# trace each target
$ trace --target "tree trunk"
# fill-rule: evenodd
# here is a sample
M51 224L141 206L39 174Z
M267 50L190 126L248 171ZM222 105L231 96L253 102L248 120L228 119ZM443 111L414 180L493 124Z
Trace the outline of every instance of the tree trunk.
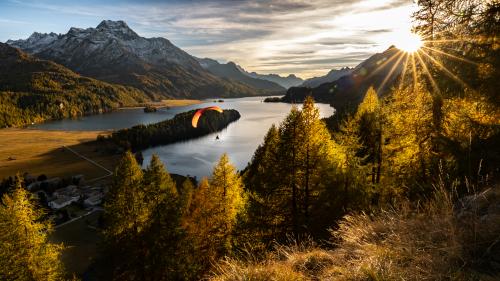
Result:
M307 226L309 215L308 209L309 203L309 185L310 173L309 154L309 144L307 144L306 153L306 162L305 181L305 191L304 206L305 222Z
M382 129L381 127L379 133L378 150L378 163L377 168L376 183L379 184L380 182L381 171L382 157Z

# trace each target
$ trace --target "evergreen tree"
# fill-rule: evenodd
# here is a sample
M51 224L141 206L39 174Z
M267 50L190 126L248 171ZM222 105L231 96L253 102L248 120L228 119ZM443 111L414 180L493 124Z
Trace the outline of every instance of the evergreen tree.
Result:
M300 141L301 137L300 124L300 112L296 106L293 106L290 112L283 122L280 127L280 142L278 148L278 154L280 158L278 165L278 173L281 177L282 184L285 186L288 194L282 198L290 202L289 213L291 231L294 235L297 241L299 237L299 212L300 197L299 190L299 155L298 151L302 144Z
M323 220L328 218L319 218L318 215L324 207L317 204L322 193L331 186L335 169L334 160L334 146L329 133L324 122L319 119L319 111L315 106L312 98L308 97L305 101L301 110L294 106L277 131L273 126L265 137L264 144L258 148L245 174L245 180L251 193L250 218L259 220L250 224L259 236L268 241L280 235L283 239L287 233L293 233L296 239L305 232L311 232L310 228L313 220L318 224L318 220Z
M359 125L358 121L355 117L347 116L340 127L338 131L333 134L335 155L336 177L338 189L341 190L342 198L341 206L344 212L355 209L359 207L368 205L365 202L368 197L369 192L366 186L366 176L369 172L364 164L365 160L359 153L362 148L359 132ZM329 201L334 202L334 195L330 195Z
M0 206L0 280L50 280L64 280L63 266L60 260L62 245L55 244L48 242L48 236L52 230L50 223L41 219L43 212L35 206L29 198L29 194L22 186L22 181L20 175L16 179L16 185L13 191L9 194L5 194L2 198L2 203Z
M229 162L227 155L225 153L214 168L212 177L209 180L205 178L201 181L198 188L195 192L189 213L185 218L183 224L193 245L197 261L205 270L209 266L211 262L231 253L234 229L238 219L244 209L246 202L246 197L244 193L242 181L235 168Z
M143 184L143 173L133 154L130 151L125 154L116 167L112 184L108 193L104 207L107 221L107 226L104 233L109 249L109 253L113 263L113 276L114 280L131 280L144 279L146 275L146 261L144 258L149 250L145 247L144 232L148 229L151 224L151 216L152 212L149 202L146 201L146 193Z
M380 105L377 94L373 87L370 87L365 96L362 102L358 107L355 117L358 123L359 128L358 130L362 147L360 151L361 157L364 157L371 170L371 181L372 185L380 183L382 160L382 152L383 134L382 130L383 118Z
M109 225L105 233L112 239L130 236L134 236L138 234L146 227L149 222L150 216L150 210L147 205L145 200L146 194L145 190L142 185L142 181L143 173L134 156L129 150L120 161L116 167L112 185L108 194L105 207L109 220Z
M151 210L157 209L158 206L165 203L171 205L177 200L178 194L175 184L170 175L161 161L157 155L153 153L150 163L146 169L143 176L144 179L142 183L143 184L145 196L144 200L151 206L147 207ZM164 201L169 201L168 203Z
M265 243L269 243L278 236L284 236L283 230L287 229L287 224L289 217L289 207L288 200L284 200L283 195L288 193L286 187L282 182L279 165L278 164L280 160L278 152L278 147L280 140L278 128L273 124L264 138L264 142L257 148L249 165L245 170L244 177L245 186L250 190L249 199L248 221L244 227L247 229L244 233L248 234L247 239L255 245L260 240Z
M143 235L144 248L148 249L143 257L145 265L145 274L149 280L180 280L189 274L186 262L186 255L184 251L187 246L185 242L185 234L181 226L181 203L176 186L165 167L156 154L153 156L150 163L144 173L143 178L143 183L145 191L145 202L151 211L150 225Z
M301 138L300 143L302 143L299 150L300 168L301 181L300 185L303 190L302 209L302 213L304 217L304 225L309 226L311 203L330 185L329 178L333 173L333 142L324 122L319 119L319 109L315 107L313 97L307 97L304 102L301 112L300 124Z
M195 188L192 181L188 178L186 178L182 184L182 188L179 190L180 196L180 209L183 215L189 213L189 209L190 210L192 205Z
M214 168L210 183L211 189L217 194L220 199L218 202L221 206L220 207L224 212L224 220L225 230L230 233L236 221L238 215L243 209L246 203L245 198L243 184L240 176L237 172L235 167L230 163L227 154L223 154L218 163Z
M386 153L387 167L391 179L398 181L397 185L406 185L400 181L404 179L408 185L411 182L419 182L420 187L421 185L429 182L432 156L432 136L433 132L432 113L432 98L429 92L422 88L412 91L405 89L398 90L393 92L392 99L386 110L388 142L385 147ZM417 190L410 190L410 192L417 192ZM418 186L414 183L414 187Z

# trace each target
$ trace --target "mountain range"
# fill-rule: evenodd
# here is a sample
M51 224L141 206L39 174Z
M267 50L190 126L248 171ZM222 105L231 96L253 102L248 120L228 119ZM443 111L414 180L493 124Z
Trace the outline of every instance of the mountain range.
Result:
M343 67L345 68L337 69L333 69L326 74L326 75L318 77L314 77L306 80L299 86L312 88L317 87L324 83L327 83L332 82L342 77L342 76L349 75L352 71L354 69L347 67Z
M255 72L246 72L247 75L254 78L262 79L276 83L287 89L291 87L297 86L302 84L304 81L302 78L298 77L293 74L289 74L288 76L284 77L277 74L259 74Z
M229 62L225 64L222 64L210 59L200 59L200 65L213 74L219 77L238 81L244 83L253 87L257 89L284 93L286 89L277 83L262 79L252 77L246 74L242 68L233 62Z
M49 34L34 33L26 40L8 40L7 44L17 47L39 58L54 61L82 75L112 83L132 86L142 91L152 99L172 98L236 97L268 94L264 88L256 89L252 86L233 79L227 79L216 76L202 67L196 58L172 44L169 40L162 38L145 38L140 36L135 32L123 21L114 21L104 20L95 28L72 28L65 34L47 33Z
M122 105L167 98L190 98L197 99L217 97L234 97L286 94L282 100L286 102L298 102L303 100L305 96L311 95L319 102L332 103L337 107L349 104L357 104L370 86L376 87L381 95L391 87L402 69L401 65L395 66L398 60L393 57L401 51L393 47L371 57L354 68L344 68L330 71L327 75L304 80L292 75L285 77L273 74L264 75L253 72L248 72L234 62L223 63L207 58L199 59L177 47L165 38L144 38L129 28L125 22L104 20L95 28L71 28L66 34L46 33L33 33L28 39L10 40L1 46L1 64L0 91L12 93L4 98L6 104L10 104L8 111L13 111L16 106L21 110L30 110L29 116L43 115L42 119L63 117L105 111ZM50 115L40 109L33 109L33 102L26 102L40 99L52 108L54 103L71 105L72 111L67 108L50 109ZM79 99L92 101L79 106L74 102Z
M89 114L100 113L124 106L129 106L148 101L143 92L132 87L112 84L79 75L63 66L53 62L36 58L18 49L0 42L0 127L18 126L50 119L73 117Z
M224 64L209 58L198 58L198 61L202 67L208 70L214 74L223 77L230 77L239 81L245 82L251 81L259 88L263 86L269 87L270 90L284 90L294 86L301 85L304 81L304 80L292 74L285 77L275 74L259 74L255 72L249 72L239 65L233 62L229 62ZM262 80L267 81L272 83L263 83ZM281 87L277 88L276 84Z
M337 108L348 106L355 106L360 103L369 87L375 87L379 96L383 95L395 84L403 69L403 64L399 60L403 53L393 45L385 51L381 53L377 53L361 63L353 69L351 69L349 74L343 76L333 82L325 83L313 88L305 87L293 87L288 89L287 93L282 99L282 101L289 102L300 102L304 100L306 96L311 95L318 102L330 103Z

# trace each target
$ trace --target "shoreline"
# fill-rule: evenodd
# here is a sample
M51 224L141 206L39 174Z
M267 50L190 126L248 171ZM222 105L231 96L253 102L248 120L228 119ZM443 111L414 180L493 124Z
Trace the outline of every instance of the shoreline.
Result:
M157 108L174 107L179 107L192 105L204 103L205 102L201 100L187 99L167 99L169 100L164 100L157 102L149 102L139 106L132 106L120 107L116 109L118 110L135 109L139 109L144 108L147 106L152 106Z

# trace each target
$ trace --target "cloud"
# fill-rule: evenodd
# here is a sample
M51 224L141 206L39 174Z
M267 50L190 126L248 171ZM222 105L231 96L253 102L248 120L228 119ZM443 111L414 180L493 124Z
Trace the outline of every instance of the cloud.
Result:
M382 51L388 47L387 43L380 39L384 34L392 32L401 23L390 19L403 11L411 4L411 0L258 0L251 1L239 0L145 1L131 0L125 1L99 2L95 0L42 1L28 0L24 1L8 0L21 7L29 7L57 14L77 15L97 22L103 19L123 19L139 34L146 37L165 37L180 47L198 57L222 58L226 61L234 61L251 71L285 74L294 73L304 76L318 75L336 66L353 66L377 51Z

